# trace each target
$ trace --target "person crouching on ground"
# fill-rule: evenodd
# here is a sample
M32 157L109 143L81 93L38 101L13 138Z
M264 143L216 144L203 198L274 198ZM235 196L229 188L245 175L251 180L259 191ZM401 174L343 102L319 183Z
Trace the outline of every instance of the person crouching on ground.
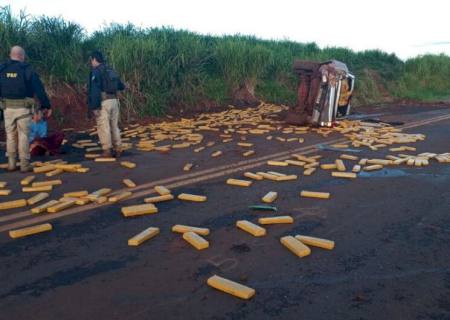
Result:
M120 157L122 152L120 130L118 126L119 116L120 118L119 101L117 95L118 91L123 91L125 87L117 73L106 64L102 53L98 51L93 51L90 57L90 61L91 69L88 84L88 108L94 115L96 122L99 139L103 150L102 157L112 157L110 156Z
M61 132L57 132L49 136L48 135L48 131L47 120L41 112L36 112L33 116L30 128L30 134L29 138L30 146L30 153L33 157L38 156L51 156L59 154L61 145L64 139L64 134Z

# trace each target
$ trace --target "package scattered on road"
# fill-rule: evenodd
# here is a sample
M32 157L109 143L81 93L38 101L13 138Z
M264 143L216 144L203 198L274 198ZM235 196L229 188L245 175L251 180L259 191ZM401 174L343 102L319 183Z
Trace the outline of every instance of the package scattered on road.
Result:
M160 202L169 201L174 199L174 196L171 194L164 194L166 195L162 195L151 197L145 198L144 201L146 203L156 203Z
M136 187L136 184L130 179L124 179L123 182L128 188L132 188Z
M0 203L0 210L6 210L10 209L19 208L27 206L27 200L23 199L18 199L20 200L15 200L3 202Z
M226 181L226 184L230 185L243 187L247 187L251 186L252 182L252 181L247 180L233 179L231 178Z
M129 239L128 241L128 245L131 246L138 246L144 242L154 237L160 233L160 229L155 227L150 227Z
M180 200L196 202L203 202L207 201L207 197L206 196L198 195L183 193L178 195L178 199Z
M52 225L48 223L37 225L9 231L9 236L14 239L23 237L40 233L50 231L52 230Z
M252 223L250 221L244 220L240 220L236 222L236 226L240 229L247 232L256 237L266 236L266 230L262 227Z
M290 224L294 222L294 221L293 217L289 216L277 216L273 217L266 217L260 218L258 219L258 223L263 225L276 224Z
M209 235L210 231L208 228L195 227L191 226L177 224L172 227L172 232L180 233L193 232L203 236L205 236Z
M47 209L54 206L60 202L56 200L51 200L37 207L31 209L31 212L34 214L39 214L45 212L47 212Z
M274 202L277 198L278 197L278 193L274 191L269 191L262 199L262 201L266 203L270 203Z
M33 196L27 200L27 204L29 205L33 205L49 197L49 193L41 192L43 193L39 193Z
M122 214L126 217L130 217L149 214L153 214L158 212L158 211L157 207L152 204L143 204L139 205L135 205L131 206L123 207L121 209Z
M215 275L207 279L207 284L212 287L216 289L237 297L243 299L247 300L251 298L255 295L256 291L251 288L233 281L226 279L216 275Z
M167 188L163 186L155 186L154 189L158 194L162 196L165 195L171 194L171 191Z
M300 241L295 238L291 236L285 236L280 239L280 242L293 253L299 257L302 258L306 256L310 255L311 251L309 247L308 247Z
M183 239L185 240L195 248L198 250L203 250L208 248L209 246L209 242L203 238L198 234L192 231L188 231L188 232L183 233Z
M335 245L335 242L330 240L323 239L315 237L300 235L296 235L295 238L300 241L306 245L317 247L325 249L330 250L334 249Z
M300 195L301 197L305 197L321 199L329 199L330 197L330 193L326 192L304 191L306 190L302 191L301 191Z

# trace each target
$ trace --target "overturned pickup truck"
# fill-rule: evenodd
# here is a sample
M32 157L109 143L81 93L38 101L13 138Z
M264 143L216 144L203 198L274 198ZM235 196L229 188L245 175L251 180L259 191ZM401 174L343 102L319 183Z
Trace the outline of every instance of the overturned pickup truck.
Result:
M297 100L297 104L294 108L290 110L286 118L286 122L297 125L301 125L310 124L316 126L323 126L332 127L337 118L349 115L350 111L350 103L354 87L355 79L354 75L349 72L347 66L343 63L336 60L332 60L322 63L300 60L294 61L294 72L299 75L299 83Z

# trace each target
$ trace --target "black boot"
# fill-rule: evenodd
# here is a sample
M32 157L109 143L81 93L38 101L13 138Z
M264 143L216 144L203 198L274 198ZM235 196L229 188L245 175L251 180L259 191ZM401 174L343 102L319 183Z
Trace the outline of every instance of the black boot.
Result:
M20 162L20 171L23 173L30 172L32 169L32 165L31 167L30 163L28 159L21 159Z
M112 157L111 150L109 149L104 149L102 155L100 156L104 158L108 158Z

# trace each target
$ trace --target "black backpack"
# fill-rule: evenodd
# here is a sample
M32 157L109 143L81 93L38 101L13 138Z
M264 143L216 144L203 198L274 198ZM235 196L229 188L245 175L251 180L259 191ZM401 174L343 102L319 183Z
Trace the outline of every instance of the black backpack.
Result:
M8 62L0 66L0 84L1 94L2 98L13 99L22 99L26 97L28 92L28 84L31 78L29 70L28 71L29 64L25 63L14 63Z
M120 82L120 78L117 72L110 67L106 65L105 65L101 68L102 82L102 87L103 91L109 94L113 94L117 93L118 90L119 92Z

